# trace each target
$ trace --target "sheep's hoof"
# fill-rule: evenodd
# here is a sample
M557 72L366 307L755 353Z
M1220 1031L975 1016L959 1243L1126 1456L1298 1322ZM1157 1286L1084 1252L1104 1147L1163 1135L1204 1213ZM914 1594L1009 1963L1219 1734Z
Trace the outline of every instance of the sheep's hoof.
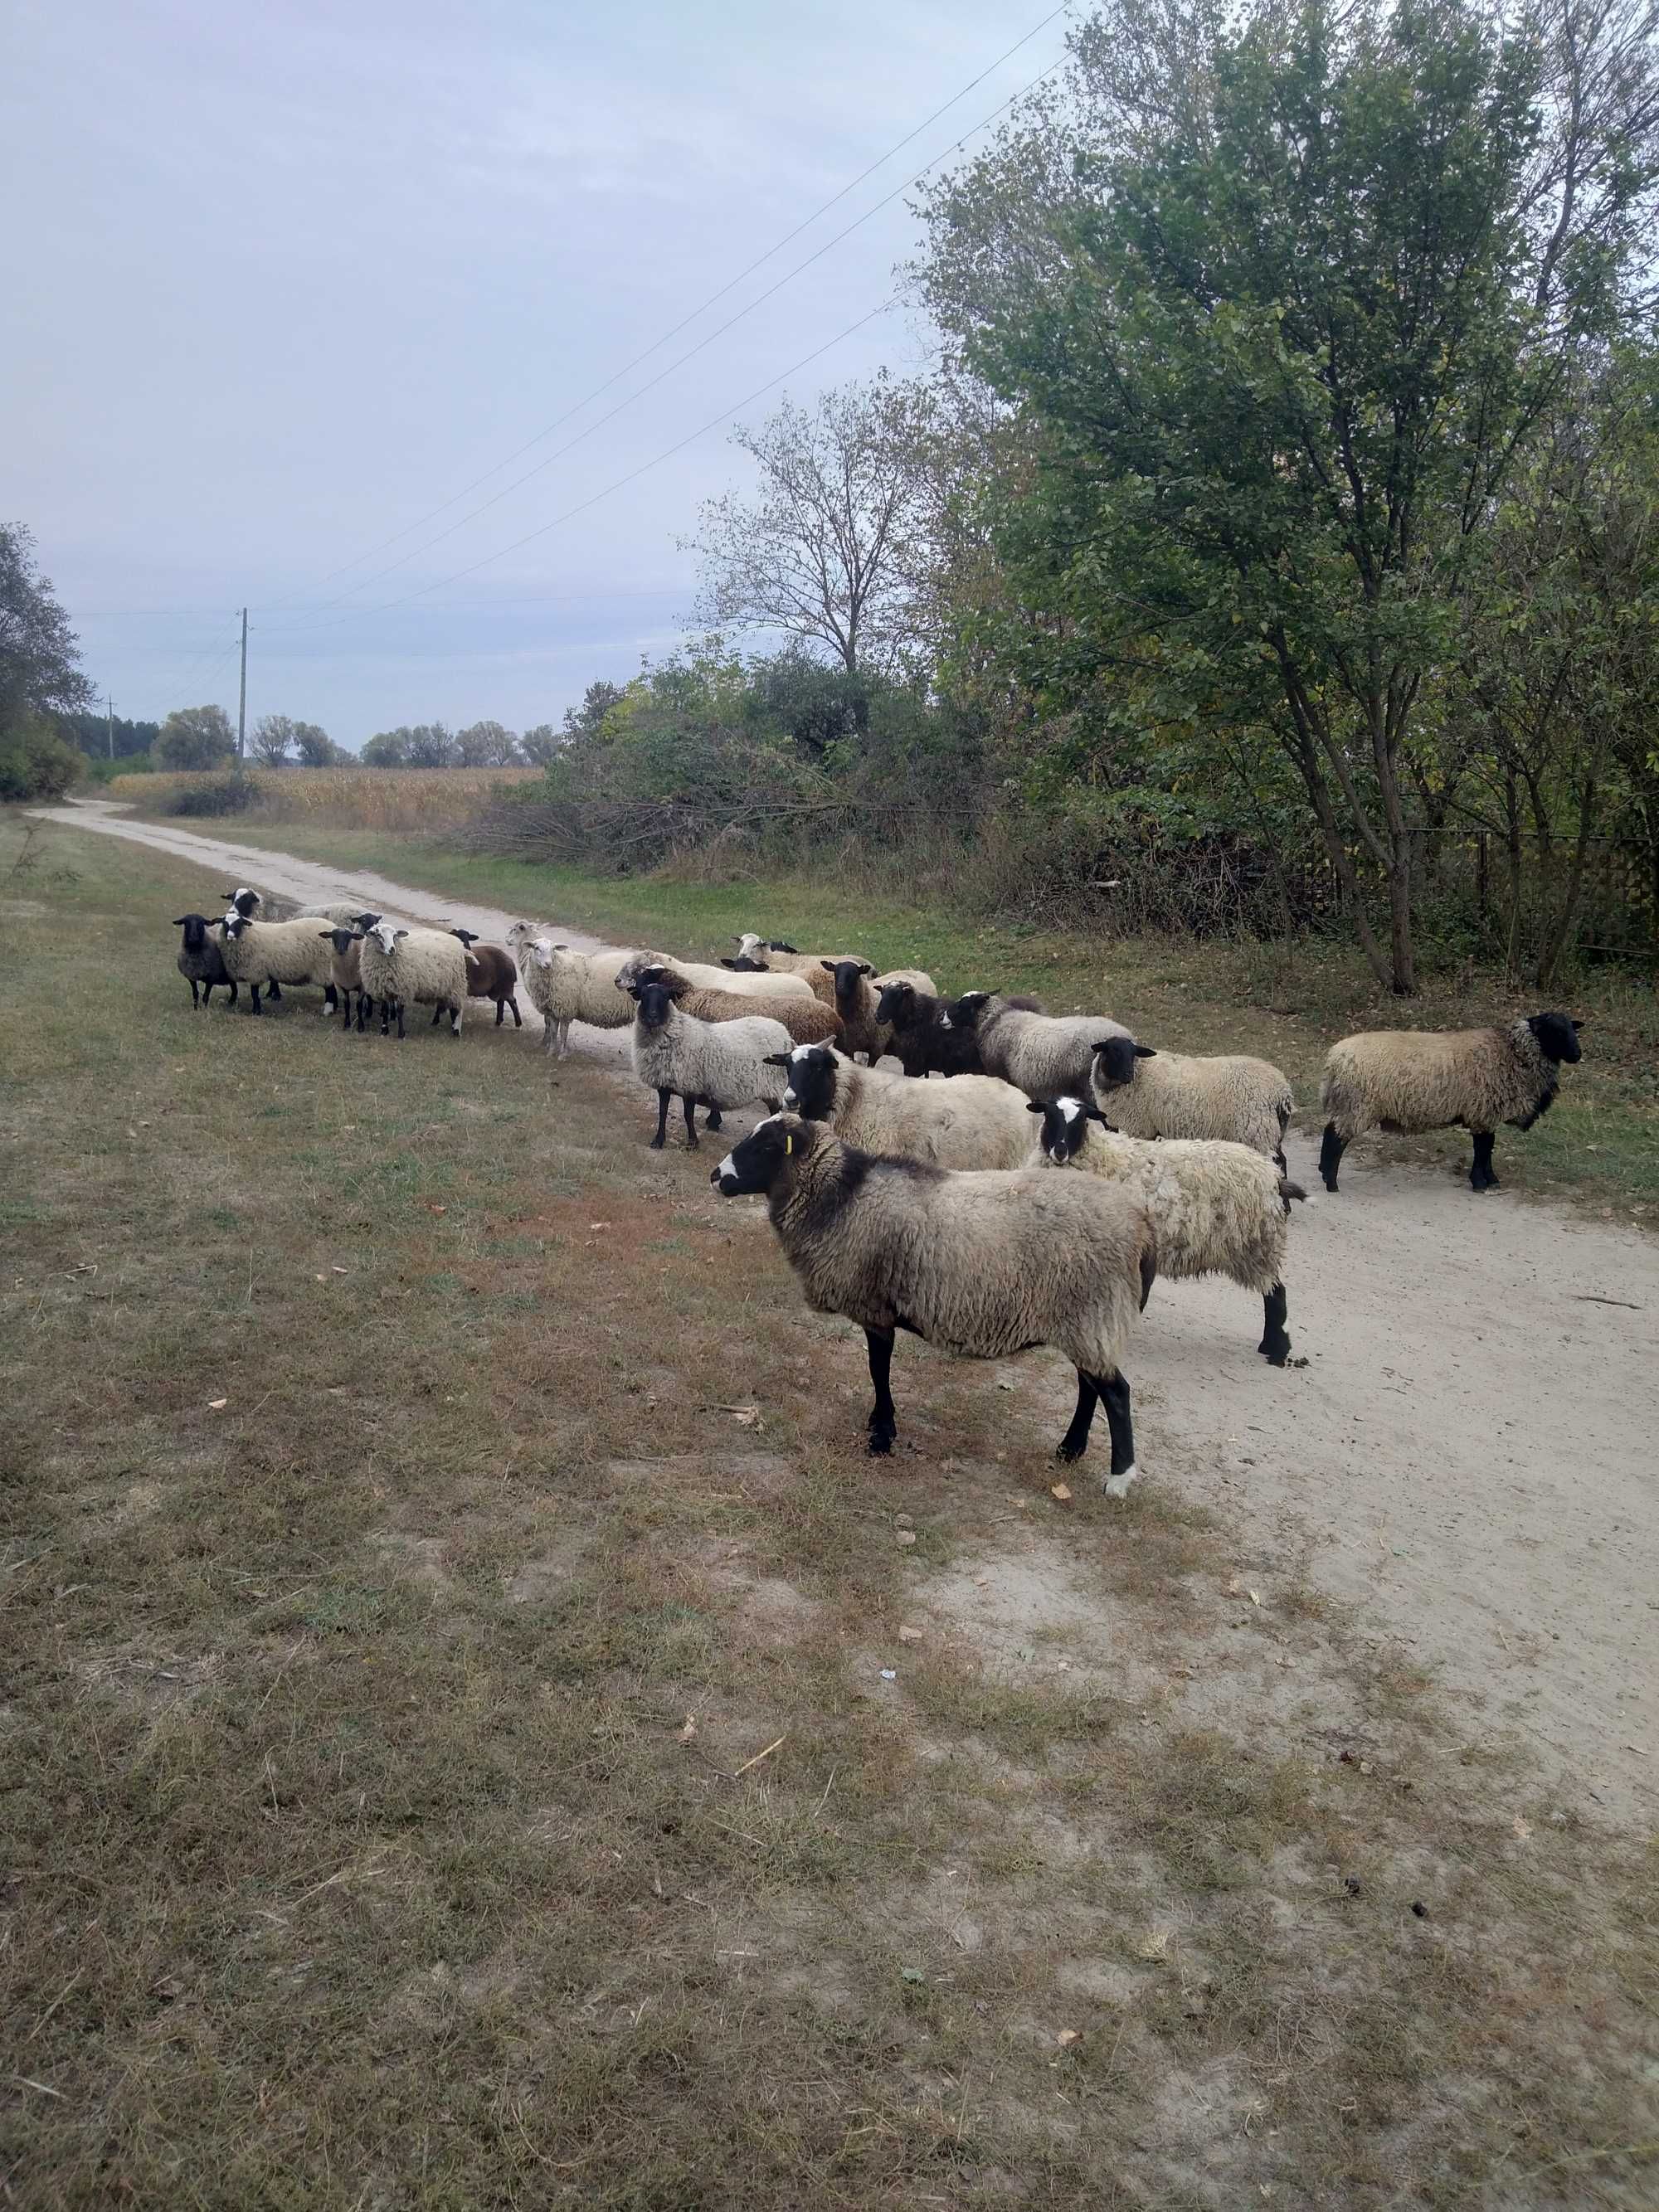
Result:
M663 1149L665 1146L665 1138L659 1134L654 1136L649 1140L649 1149Z
M1334 1177L1327 1176L1324 1180L1326 1191L1329 1194L1335 1194L1338 1191L1338 1183Z
M1086 1449L1086 1443L1074 1443L1068 1438L1062 1439L1055 1452L1056 1461L1071 1465L1082 1457Z
M1132 1464L1120 1474L1108 1476L1103 1482L1103 1494L1110 1498L1121 1499L1127 1496L1131 1486L1138 1478L1138 1468Z
M868 1434L867 1454L871 1456L890 1456L893 1449L894 1434L884 1431L872 1431Z
M1289 1340L1273 1344L1265 1340L1258 1348L1260 1353L1278 1369L1286 1365L1291 1347Z

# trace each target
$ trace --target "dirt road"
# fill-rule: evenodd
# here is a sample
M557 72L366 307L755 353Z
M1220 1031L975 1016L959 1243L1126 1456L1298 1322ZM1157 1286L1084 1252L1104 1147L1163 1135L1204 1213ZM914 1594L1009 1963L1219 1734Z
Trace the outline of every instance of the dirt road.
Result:
M1233 1528L1267 1598L1298 1577L1355 1606L1370 1633L1396 1638L1438 1678L1472 1731L1520 1735L1582 1811L1649 1823L1659 1808L1659 1247L1635 1234L1417 1170L1375 1167L1350 1157L1341 1194L1297 1212L1288 1279L1291 1331L1307 1366L1275 1373L1255 1355L1261 1312L1230 1285L1160 1285L1133 1369L1146 1476L1214 1507ZM133 821L95 801L39 811L77 829L108 831L309 902L352 896L412 915L433 911L433 895L194 832ZM447 918L498 939L514 916L445 902ZM626 1033L576 1030L578 1048L622 1061ZM1316 1182L1306 1132L1292 1140L1292 1164ZM561 927L565 940L585 950L596 941Z

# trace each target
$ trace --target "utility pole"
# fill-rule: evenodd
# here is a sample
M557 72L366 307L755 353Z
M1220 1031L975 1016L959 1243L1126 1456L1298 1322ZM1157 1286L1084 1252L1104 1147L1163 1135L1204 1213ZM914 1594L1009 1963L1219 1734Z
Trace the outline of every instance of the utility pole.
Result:
M247 610L246 606L241 610L240 656L240 687L237 750L239 765L244 760L246 678L247 629Z
M112 696L106 694L106 704L108 756L111 762L114 760Z

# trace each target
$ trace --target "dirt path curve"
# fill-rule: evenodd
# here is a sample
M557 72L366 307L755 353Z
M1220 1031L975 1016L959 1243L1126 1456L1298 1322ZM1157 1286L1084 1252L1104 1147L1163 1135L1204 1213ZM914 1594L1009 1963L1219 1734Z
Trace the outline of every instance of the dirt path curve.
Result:
M1346 1164L1342 1194L1297 1212L1288 1279L1291 1331L1306 1367L1274 1373L1254 1353L1261 1316L1236 1288L1205 1283L1158 1287L1133 1366L1147 1475L1216 1507L1240 1534L1241 1559L1267 1599L1297 1577L1358 1606L1362 1620L1436 1672L1468 1723L1498 1740L1516 1732L1583 1811L1648 1823L1659 1809L1659 1244L1500 1193L1480 1200L1446 1176L1368 1165L1362 1156ZM355 896L411 915L431 910L432 896L375 878L124 817L105 804L39 810L46 818L120 835L307 902ZM447 917L498 939L514 916L452 903ZM581 1049L623 1060L623 1035L576 1030ZM1292 1164L1315 1182L1306 1133L1292 1139Z

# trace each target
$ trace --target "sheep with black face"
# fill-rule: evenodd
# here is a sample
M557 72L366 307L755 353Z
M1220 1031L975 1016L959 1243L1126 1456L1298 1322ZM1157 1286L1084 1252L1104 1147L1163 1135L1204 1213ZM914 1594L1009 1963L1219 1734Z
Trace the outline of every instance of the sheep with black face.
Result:
M1031 1137L1025 1095L997 1079L964 1074L947 1084L921 1085L884 1068L860 1066L827 1045L799 1046L780 1062L788 1079L783 1105L810 1121L831 1123L841 1140L859 1151L957 1170L1013 1169L1025 1165L1031 1154Z
M1286 1170L1282 1142L1295 1107L1290 1084L1281 1071L1261 1059L1243 1055L1193 1056L1164 1052L1121 1034L1097 1042L1089 1077L1093 1097L1109 1125L1137 1139L1211 1139L1246 1144Z
M505 1012L511 1010L515 1029L523 1027L516 1000L518 970L512 955L501 945L481 940L477 934L460 927L453 927L450 933L464 947L469 995L493 1001L496 1010L495 1027L501 1027Z
M1375 1127L1391 1133L1418 1133L1447 1127L1467 1126L1474 1138L1470 1188L1480 1193L1498 1186L1492 1164L1494 1132L1505 1122L1524 1132L1551 1108L1558 1091L1560 1066L1580 1061L1579 1022L1558 1012L1544 1012L1502 1026L1455 1031L1374 1031L1352 1035L1330 1048L1324 1071L1322 1103L1327 1117L1319 1164L1328 1190L1335 1193L1341 1155L1355 1137Z
M885 981L877 995L876 1023L889 1033L888 1050L897 1058L907 1077L923 1078L931 1073L949 1077L984 1073L976 1035L968 1027L948 1028L943 1024L944 1003L934 993L919 990L911 981L902 980Z
M1108 1017L1094 1015L1049 1016L1028 1000L972 990L947 1006L939 1019L948 1031L963 1030L975 1036L984 1072L1007 1080L1032 1097L1087 1095L1096 1042L1106 1036L1128 1036L1130 1032Z
M1254 1148L1232 1141L1176 1139L1151 1142L1118 1132L1098 1108L1074 1097L1031 1103L1028 1111L1041 1117L1041 1157L1053 1166L1075 1169L1135 1190L1153 1216L1161 1273L1176 1279L1220 1273L1262 1299L1264 1331L1258 1350L1273 1365L1285 1365L1291 1349L1283 1273L1291 1202L1305 1199L1306 1193Z
M210 1003L211 988L222 984L228 989L230 1005L236 1002L239 985L226 969L220 946L210 933L216 925L200 914L190 914L176 919L173 926L180 927L184 933L177 959L178 970L190 982L194 1009Z
M878 1158L846 1146L822 1126L785 1113L763 1121L710 1176L723 1194L765 1194L773 1227L813 1310L845 1316L865 1330L874 1402L868 1425L868 1450L878 1456L890 1452L897 1430L889 1376L896 1331L902 1328L960 1356L1000 1359L1045 1345L1064 1352L1078 1370L1077 1408L1058 1449L1060 1459L1073 1462L1086 1449L1096 1404L1104 1402L1112 1443L1107 1494L1121 1498L1137 1476L1128 1385L1121 1372L1121 1353L1157 1273L1156 1237L1150 1213L1133 1194L1085 1176L1059 1176L1037 1164L1014 1172L951 1172L908 1161Z

